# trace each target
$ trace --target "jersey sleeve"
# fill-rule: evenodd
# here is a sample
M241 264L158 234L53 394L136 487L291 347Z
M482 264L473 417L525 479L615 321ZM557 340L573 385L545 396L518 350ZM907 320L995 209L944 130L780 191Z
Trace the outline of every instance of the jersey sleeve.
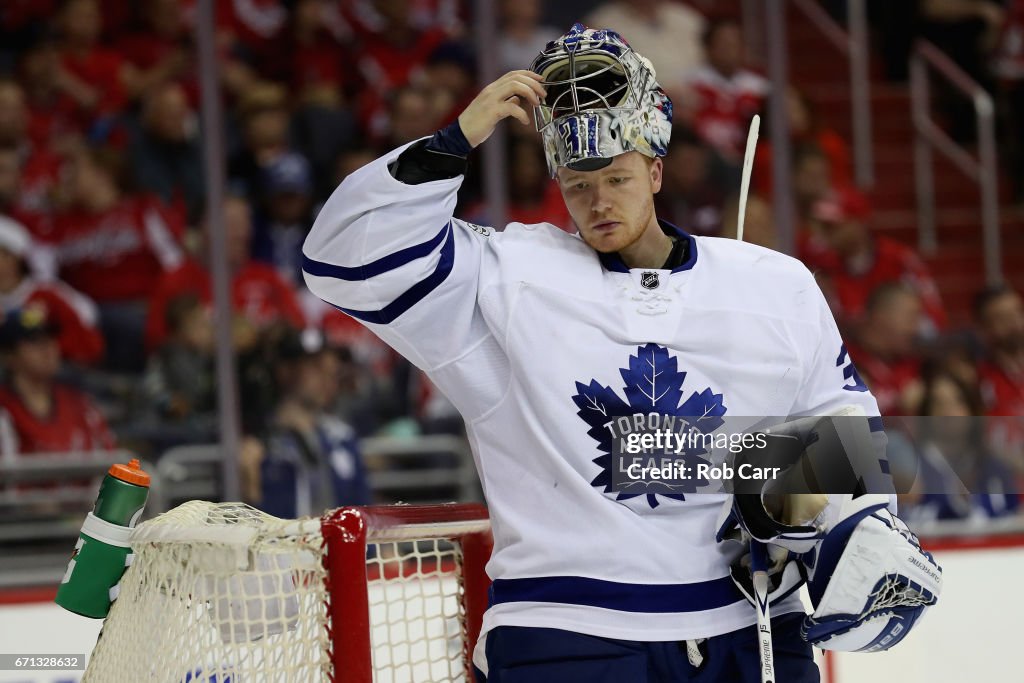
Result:
M500 353L478 305L483 273L495 270L496 246L501 234L452 218L463 176L411 185L395 180L387 167L406 149L402 146L350 175L333 193L318 216L303 246L303 271L308 288L319 297L364 324L402 355L429 374L468 419L503 391L495 386L502 379L480 371L500 365Z
M865 485L870 493L891 493L891 507L895 513L895 500L886 452L887 441L876 401L857 372L822 292L813 281L813 276L807 272L808 287L803 293L810 299L806 304L815 308L817 321L815 333L806 336L805 356L808 360L804 370L803 382L790 413L790 418L833 415L849 405L861 408L867 417L874 451L873 456L878 466L865 474Z

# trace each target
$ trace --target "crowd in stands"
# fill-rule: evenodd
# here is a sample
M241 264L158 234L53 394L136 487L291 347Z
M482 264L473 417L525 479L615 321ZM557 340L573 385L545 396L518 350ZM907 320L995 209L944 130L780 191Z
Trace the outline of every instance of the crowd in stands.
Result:
M5 379L0 391L0 458L35 452L89 451L119 444L153 458L173 444L215 442L218 430L208 206L202 158L194 0L9 0L0 7L0 337ZM310 295L301 281L301 244L320 206L342 178L388 149L429 134L453 120L479 88L469 3L456 0L223 0L216 2L216 39L227 124L223 132L228 190L222 211L234 317L230 322L242 402L244 481L246 498L281 516L371 500L357 439L414 420L422 432L459 429L454 410L421 375L356 322ZM812 97L793 87L787 93L799 257L815 272L848 342L853 386L866 382L886 416L964 416L966 428L942 419L909 429L893 440L920 462L921 478L948 478L935 453L957 459L964 495L936 499L931 483L906 495L934 517L996 516L1017 510L1016 496L995 497L1024 478L1024 430L1008 419L979 436L971 417L1024 415L1024 303L1011 288L982 291L969 330L954 330L929 270L910 247L875 233L870 198L852 186L850 149L816 113ZM675 101L675 122L658 215L700 235L735 237L740 166L749 118L765 109L771 83L748 62L736 20L706 14L712 3L665 0L615 0L601 4L575 3L586 24L614 27L658 67L659 80ZM550 181L536 130L514 124L507 129L508 221L552 223L575 232L555 184ZM921 10L931 22L977 21L1001 28L994 39L1015 98L1024 90L1022 3L981 3L969 19L950 13L954 2L921 1ZM501 0L498 53L503 69L525 68L542 46L565 29L551 24L539 0ZM768 248L779 247L771 210L772 145L761 141L744 238ZM475 167L460 193L458 216L477 223L492 222Z

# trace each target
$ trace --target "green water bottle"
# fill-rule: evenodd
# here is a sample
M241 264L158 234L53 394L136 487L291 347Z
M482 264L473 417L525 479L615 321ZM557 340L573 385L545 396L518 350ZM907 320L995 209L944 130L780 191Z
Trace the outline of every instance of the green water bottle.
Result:
M69 611L92 618L105 618L115 596L112 592L125 570L131 554L130 541L131 533L141 516L149 492L150 476L142 470L138 459L132 459L127 465L115 464L110 468L101 485L94 510L87 515L66 572L56 594L55 602Z

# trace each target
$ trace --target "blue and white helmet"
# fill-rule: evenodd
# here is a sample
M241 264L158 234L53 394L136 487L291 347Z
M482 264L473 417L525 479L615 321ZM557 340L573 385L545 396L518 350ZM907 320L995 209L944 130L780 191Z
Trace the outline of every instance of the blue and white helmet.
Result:
M578 22L564 35L548 44L532 63L531 70L542 76L547 95L539 106L535 106L535 121L542 138L549 171L553 179L559 166L586 171L597 170L611 163L614 156L630 151L636 151L652 158L666 156L672 122L672 102L655 80L655 71L650 61L633 50L620 35L610 29L589 29Z

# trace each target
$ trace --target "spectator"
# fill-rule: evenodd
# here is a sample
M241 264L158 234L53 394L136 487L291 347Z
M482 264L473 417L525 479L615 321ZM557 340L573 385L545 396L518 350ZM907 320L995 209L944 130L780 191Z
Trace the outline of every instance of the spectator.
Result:
M94 139L106 139L111 127L127 102L127 86L134 77L133 71L118 53L102 46L99 42L102 30L103 16L96 0L67 0L58 14L60 67L56 75L62 91L74 100L86 122L88 133Z
M249 87L239 99L237 113L239 118L243 146L230 159L228 165L228 176L237 192L256 202L261 195L265 170L271 163L290 150L289 130L290 120L285 89L277 84L262 82Z
M72 362L84 365L96 364L103 356L104 342L98 328L98 313L95 304L85 296L60 282L43 283L29 273L28 258L33 249L31 238L23 226L8 218L0 216L0 310L4 315L32 305L44 312L55 328L60 351L63 357Z
M345 147L333 157L328 167L328 172L322 176L322 191L318 192L317 199L312 214L317 215L331 192L352 172L377 158L377 153L370 146L355 142L353 145Z
M792 146L796 148L811 146L822 154L829 164L828 173L825 177L830 184L840 187L851 186L853 182L851 157L849 146L840 134L820 121L814 106L805 93L791 85L787 90L787 115ZM773 152L771 140L767 136L759 139L752 178L756 190L770 197L773 190Z
M297 0L291 7L283 36L260 68L260 75L275 81L289 84L294 102L325 104L331 106L339 105L345 91L351 88L352 73L344 67L351 59L328 26L328 0Z
M814 209L813 217L821 223L824 237L838 259L826 273L835 287L837 310L832 311L840 323L853 324L862 319L869 294L884 283L897 282L907 285L918 295L927 317L921 331L925 336L931 336L946 326L946 314L936 286L925 265L911 248L891 239L872 235L869 226L871 211L867 198L856 190L848 188L839 192L836 197L819 202Z
M217 29L221 40L230 43L234 52L241 54L249 63L260 64L265 56L274 52L279 46L279 40L287 26L288 12L281 0L221 0L215 4Z
M132 99L144 100L149 94L160 88L173 84L181 85L191 107L199 104L199 88L194 56L195 48L191 40L185 20L184 8L180 0L143 0L139 5L139 14L142 20L140 30L126 34L122 32L116 42L118 51L130 67L130 77L127 82L128 93Z
M40 39L23 53L19 66L19 83L24 91L29 111L27 136L35 149L47 149L59 154L69 151L81 142L88 123L79 106L68 90L74 87L66 76L56 44L46 37Z
M1006 286L998 286L984 290L977 295L974 306L974 314L985 355L979 367L979 377L986 414L996 416L1024 416L1024 302L1016 291Z
M851 341L848 345L849 353L859 375L875 397L881 414L887 416L911 414L920 399L921 385L920 381L921 365L916 346L918 332L923 314L921 303L917 294L907 286L894 282L878 285L867 299L863 320L856 327Z
M976 521L1016 514L1021 507L1013 472L992 453L985 443L980 415L982 410L980 396L954 376L942 372L929 375L925 382L919 409L922 430L917 443L919 469L912 496L917 498L911 521L957 519L971 519Z
M743 241L774 250L778 250L778 236L774 223L774 218L771 205L766 199L755 193L748 196L745 214L744 231ZM733 239L737 238L738 226L739 198L737 193L726 201L722 213L722 225L721 236Z
M251 251L253 258L273 266L282 279L295 288L304 288L302 273L302 245L313 219L310 213L312 200L313 184L311 169L307 161L300 154L288 153L273 161L266 169L266 177L263 183L263 210L256 221Z
M434 109L434 98L430 90L420 86L407 86L398 89L392 94L388 126L388 135L382 144L388 148L393 148L431 134L437 129L438 117Z
M366 368L381 378L386 378L392 369L396 358L394 352L366 327L353 318L315 296L307 289L300 293L300 301L305 318L310 326L320 331L324 336L327 343L336 348L345 348L353 363Z
M144 367L142 336L148 299L152 296L162 273L180 267L185 257L180 242L184 228L180 216L174 214L153 197L123 195L115 179L116 159L99 152L83 152L75 156L69 181L69 208L56 217L55 237L57 260L61 277L73 287L93 299L99 305L101 330L107 342L106 369L128 372L139 371Z
M426 62L421 81L431 96L431 106L435 119L439 126L444 126L456 119L477 93L475 82L477 70L473 53L465 44L455 41L446 41L433 50Z
M160 420L180 424L188 422L207 429L211 434L215 433L216 390L214 368L214 348L213 325L209 308L195 294L189 293L172 298L165 308L165 321L168 336L150 361L144 382L146 395L154 413Z
M292 118L293 147L308 159L312 168L317 197L328 195L335 187L330 182L333 163L340 151L350 145L358 134L353 113L348 106L347 93L353 90L355 75L347 66L355 60L338 40L336 33L329 24L332 5L326 0L301 0L293 5L286 34L280 49L275 50L271 60L262 71L262 75L290 84L293 100L298 106ZM280 60L280 53L290 55L290 59Z
M528 68L538 53L542 51L548 42L557 38L561 33L557 28L540 24L542 4L537 0L502 0L500 4L500 19L501 23L500 34L499 53L503 71L508 71Z
M767 80L755 73L743 68L743 45L740 27L735 21L723 20L712 23L705 33L704 42L707 53L707 64L697 69L688 81L688 87L695 102L693 109L693 125L698 134L730 163L738 166L742 161L749 125L753 115L761 110L769 88Z
M8 186L3 190L11 196L0 196L0 212L5 210L25 222L31 230L37 228L37 221L32 218L52 208L55 191L64 165L62 159L45 146L48 140L36 141L30 135L30 123L32 119L24 91L16 81L0 80L0 149L14 151L17 176L16 190Z
M279 345L275 370L280 392L280 398L270 419L270 428L265 440L265 450L257 468L250 465L249 472L258 473L259 485L251 485L249 489L259 491L259 497L253 502L269 514L287 518L313 514L341 505L358 505L371 503L371 495L355 432L350 426L328 411L338 397L341 363L337 352L324 344L322 336L314 330L286 335Z
M116 443L101 412L86 395L56 380L62 364L56 328L41 307L31 303L24 308L8 312L0 326L0 344L8 377L5 385L0 388L0 456L9 459L25 453L77 453L112 449Z
M250 245L252 232L251 213L248 204L240 197L229 197L222 208L227 245L227 263L231 278L231 297L236 316L236 344L247 346L242 340L278 321L299 329L305 326L305 320L294 291L271 266L250 260ZM150 349L157 349L167 337L167 309L173 298L191 293L206 305L212 302L212 281L207 260L210 256L208 229L203 231L203 243L199 249L200 260L186 259L178 268L164 274L157 283L151 298L146 323L146 346Z
M723 219L722 210L726 198L740 185L740 174L738 169L724 162L717 152L707 144L690 129L677 124L673 129L671 153L664 159L664 184L662 190L655 198L658 215L688 231L706 235L717 235L721 232Z
M21 191L22 186L21 157L18 146L0 143L0 216L7 216L24 226L36 240L47 241L53 240L53 222L51 213L31 210L24 207L19 200L26 198ZM51 249L47 250L46 258L39 260L33 258L33 267L38 274L51 278L55 273Z
M462 33L466 24L466 3L459 0L351 0L341 4L341 18L356 34L358 40L365 41L384 29L389 21L385 16L400 12L408 17L409 24L419 30L439 29L450 35L458 35Z
M570 233L576 233L576 228L562 200L557 184L549 177L543 150L534 140L520 136L510 135L506 137L508 169L508 191L507 220L526 224L549 222ZM479 202L466 210L466 219L484 225L493 225L494 221L488 214L486 202Z
M156 194L166 203L180 205L190 225L199 219L202 210L205 194L201 149L195 113L190 109L185 91L179 84L170 82L152 87L144 99L140 121L133 131L129 149L133 183L138 189Z
M705 46L701 40L706 26L705 18L690 6L673 0L615 0L602 4L586 18L586 25L596 28L612 28L626 39L633 48L659 66L657 79L675 101L684 102L676 94L694 71L705 62Z
M835 271L839 266L838 257L830 246L821 224L815 217L815 208L821 201L834 200L835 191L831 178L831 166L826 154L816 144L804 144L795 149L792 160L794 208L796 213L796 231L795 240L797 256L819 279L819 283L827 282L827 274Z
M377 15L372 31L363 37L362 47L356 57L356 66L364 86L359 107L362 127L376 140L383 139L387 125L386 104L395 90L416 82L420 79L429 56L447 37L444 31L436 27L422 28L416 22L410 3L404 0L376 0L372 3Z

